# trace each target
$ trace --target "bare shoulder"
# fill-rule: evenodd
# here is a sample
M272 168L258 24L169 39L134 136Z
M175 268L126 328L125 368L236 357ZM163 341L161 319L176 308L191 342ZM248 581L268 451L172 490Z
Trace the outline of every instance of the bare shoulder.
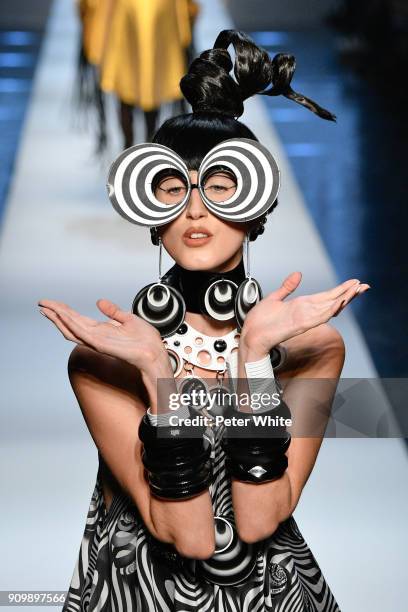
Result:
M82 345L76 345L69 356L68 365L68 372L71 383L74 388L82 383L80 381L90 377L99 381L104 384L113 386L129 392L138 396L144 396L145 390L141 377L140 372L137 368L120 359L104 354Z

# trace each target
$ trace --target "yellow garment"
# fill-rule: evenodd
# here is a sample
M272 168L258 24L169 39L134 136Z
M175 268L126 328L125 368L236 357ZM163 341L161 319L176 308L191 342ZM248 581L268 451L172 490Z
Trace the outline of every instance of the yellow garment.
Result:
M157 108L163 103L183 98L178 83L187 70L185 49L191 41L191 30L188 0L99 0L99 2L113 2L108 31L100 64L100 84L103 91L114 92L124 102L141 108L146 111Z
M99 65L102 57L105 44L105 39L108 33L108 27L115 0L77 0L77 9L82 25L82 43L85 56L88 62L95 65Z

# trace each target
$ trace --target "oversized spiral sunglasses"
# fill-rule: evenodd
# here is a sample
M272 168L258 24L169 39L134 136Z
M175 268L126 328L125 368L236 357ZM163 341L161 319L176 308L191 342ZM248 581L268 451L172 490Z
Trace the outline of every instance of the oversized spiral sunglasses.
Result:
M248 139L238 138L223 141L208 152L202 161L198 170L197 183L192 183L187 166L182 158L171 149L163 145L152 143L144 143L133 146L122 152L110 167L107 185L110 201L117 212L128 221L136 224L150 227L163 225L172 221L181 214L188 202L193 188L197 188L206 207L215 215L226 220L238 222L247 222L264 215L277 198L280 184L280 172L276 161L269 151L258 142Z

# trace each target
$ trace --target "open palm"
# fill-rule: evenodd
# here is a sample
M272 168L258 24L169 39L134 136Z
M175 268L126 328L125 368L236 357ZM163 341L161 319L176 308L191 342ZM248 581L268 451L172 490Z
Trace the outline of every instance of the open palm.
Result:
M329 290L314 294L301 296L284 301L300 284L302 277L301 272L294 272L285 279L280 288L269 294L250 310L246 317L241 334L247 345L255 347L263 352L268 353L272 347L312 328L327 322L336 315L356 296L360 295L368 289L369 285L360 283L357 279L350 279Z
M138 316L122 310L115 304L105 299L98 300L97 305L100 311L110 319L103 322L82 315L63 303L51 300L44 299L39 301L40 311L54 323L66 339L90 347L100 352L122 359L139 368L147 360L155 361L165 350L158 330Z

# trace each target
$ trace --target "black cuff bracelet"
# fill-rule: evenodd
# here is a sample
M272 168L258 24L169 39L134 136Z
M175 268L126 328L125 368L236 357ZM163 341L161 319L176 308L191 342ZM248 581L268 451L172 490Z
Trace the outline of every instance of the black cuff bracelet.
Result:
M245 436L243 436L243 428L235 425L228 425L222 442L223 449L226 455L226 466L230 475L239 480L246 482L260 483L274 480L280 478L288 467L288 461L285 453L288 449L291 442L291 436L284 426L275 427L272 434L270 426L259 424L252 418L245 428ZM280 406L262 413L262 416L281 416L285 418L290 418L290 412L286 403L281 400ZM233 410L234 415L242 417L254 417L254 413L244 413ZM228 416L232 416L230 410Z
M226 464L229 474L239 480L245 482L260 483L275 480L281 478L288 466L288 461L286 455L281 455L272 461L272 462L261 465L258 463L249 464L232 460L230 457L227 457Z
M197 438L182 437L187 435L183 428L166 427L152 425L146 413L142 418L139 428L139 437L143 443L142 461L147 471L150 490L156 496L163 499L175 500L193 497L204 491L212 481L211 446L210 442L202 436ZM174 437L162 437L157 434L160 427L166 434ZM201 428L204 434L205 428Z

